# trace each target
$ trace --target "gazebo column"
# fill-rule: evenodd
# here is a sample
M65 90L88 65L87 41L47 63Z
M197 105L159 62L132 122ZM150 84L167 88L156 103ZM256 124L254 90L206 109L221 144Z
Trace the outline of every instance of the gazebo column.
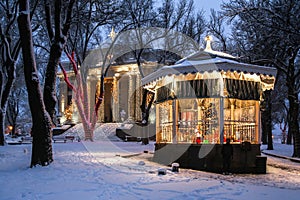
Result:
M236 100L230 99L230 121L231 119L230 126L230 135L229 133L230 139L234 133L234 122L233 122L235 119L234 115ZM228 135L226 135L226 138L228 138Z
M220 107L219 114L219 123L220 139L220 144L223 144L224 142L224 97L220 97L220 104L219 109Z
M172 123L173 121L172 126L172 142L173 144L177 144L177 116L178 118L177 109L178 106L177 105L178 103L176 99L175 98L172 102Z
M256 144L259 144L261 136L261 120L260 120L261 118L260 105L259 101L256 101L255 104L255 140Z

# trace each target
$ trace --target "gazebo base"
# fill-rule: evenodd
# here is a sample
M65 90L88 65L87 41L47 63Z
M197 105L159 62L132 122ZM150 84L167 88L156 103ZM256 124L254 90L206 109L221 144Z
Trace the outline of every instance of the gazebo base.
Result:
M156 162L167 165L170 165L175 162L180 164L180 167L213 172L222 173L223 164L223 160L221 152L222 148L222 144L181 144L159 143L155 143L155 151L153 161ZM266 157L260 156L260 144L241 143L243 144L232 144L234 153L233 158L231 162L230 172L235 173L258 173L262 174L266 173Z

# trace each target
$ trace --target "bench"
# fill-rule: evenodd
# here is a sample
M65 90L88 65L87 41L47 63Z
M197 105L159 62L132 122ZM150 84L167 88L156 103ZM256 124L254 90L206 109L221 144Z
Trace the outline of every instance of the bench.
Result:
M53 138L52 138L54 143L57 141L63 141L65 143L69 140L73 142L75 138L75 136L70 136L60 135L58 136L53 136Z
M23 137L22 138L21 144L22 143L23 144L27 144L32 143L33 138L30 136L25 136Z
M141 137L129 136L125 136L125 141L128 142L140 142L141 141Z

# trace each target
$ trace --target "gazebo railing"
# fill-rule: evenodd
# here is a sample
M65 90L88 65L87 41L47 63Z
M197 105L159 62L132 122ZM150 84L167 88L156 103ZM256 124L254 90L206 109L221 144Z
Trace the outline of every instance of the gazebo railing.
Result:
M229 138L234 142L241 142L246 141L253 142L257 141L256 136L256 127L255 123L247 122L226 122L225 120L224 127L224 138Z
M200 138L201 143L218 143L219 141L219 135L218 126L219 128L218 120L214 120L210 119L211 120L206 120L186 121L178 121L177 126L177 142L181 142L186 143L184 142L191 143L196 143L197 134Z
M201 137L201 143L220 143L220 136L219 125L217 120L200 120L198 121L178 121L177 124L176 138L177 142L182 143L196 143L197 131L198 131ZM230 138L232 142L241 142L246 141L253 142L257 141L256 134L256 126L254 122L229 121L224 121L224 143L227 138ZM161 124L161 130L159 140L158 142L172 142L173 122L165 122Z
M161 124L161 134L159 138L160 142L172 142L172 130L173 130L172 128L173 122L165 122Z

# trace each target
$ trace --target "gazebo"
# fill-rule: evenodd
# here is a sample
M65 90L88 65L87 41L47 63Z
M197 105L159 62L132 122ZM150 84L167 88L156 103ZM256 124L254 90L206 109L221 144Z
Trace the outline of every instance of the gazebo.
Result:
M222 158L221 151L222 145L226 139L230 139L234 149L234 156L231 169L235 172L265 172L266 162L260 155L260 105L263 91L273 89L277 70L271 67L261 66L239 62L236 58L228 54L212 50L208 41L206 48L180 60L171 66L165 66L143 78L142 83L145 88L155 93L156 129L156 139L154 161L165 164L176 162L182 167L218 172L222 170Z

